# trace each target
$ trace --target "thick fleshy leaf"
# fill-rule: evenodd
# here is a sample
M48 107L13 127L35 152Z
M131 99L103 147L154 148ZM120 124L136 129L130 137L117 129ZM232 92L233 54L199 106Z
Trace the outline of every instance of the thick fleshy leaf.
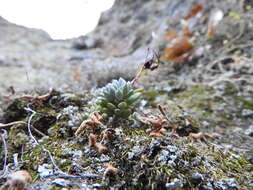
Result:
M133 91L133 94L140 93L143 91L141 89L137 89Z
M116 109L115 108L114 113L119 116L120 114L121 116L121 110L120 109Z
M133 95L128 98L126 102L129 104L131 104L138 100L141 96L141 93L137 93Z
M122 112L122 115L124 118L128 118L132 113L131 109L127 109Z
M116 98L119 102L120 101L123 99L123 95L120 89L116 92Z
M129 88L127 84L123 87L123 96L126 97L127 96L129 92Z
M122 102L118 104L118 108L122 109L127 107L127 103L126 102Z
M106 106L108 102L107 103L106 99L102 99L102 98L98 100L97 104L101 105L102 106Z
M111 103L107 103L107 108L112 109L116 109L116 106Z
M103 108L101 106L97 106L96 109L96 111L103 111Z
M122 78L120 78L119 81L120 86L124 86L126 83L126 81Z

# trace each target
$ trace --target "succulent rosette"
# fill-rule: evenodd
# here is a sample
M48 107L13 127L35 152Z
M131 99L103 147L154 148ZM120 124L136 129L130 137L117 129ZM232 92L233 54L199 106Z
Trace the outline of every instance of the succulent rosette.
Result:
M121 78L118 80L114 80L110 83L108 84L104 87L97 90L96 95L96 104L98 105L97 109L103 113L105 113L109 116L114 116L122 118L127 118L132 114L134 110L138 105L140 101L141 95L141 90L139 89L133 89L132 85L130 81L125 81L125 80Z

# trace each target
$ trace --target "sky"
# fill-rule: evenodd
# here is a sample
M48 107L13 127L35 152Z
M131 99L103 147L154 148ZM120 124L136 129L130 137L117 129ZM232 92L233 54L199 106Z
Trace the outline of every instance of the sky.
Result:
M21 25L31 28L36 28L41 29L47 32L54 39L65 39L77 37L81 35L84 35L90 32L94 29L98 22L101 12L106 10L110 8L113 4L115 0L0 0L0 16L6 19L10 22Z

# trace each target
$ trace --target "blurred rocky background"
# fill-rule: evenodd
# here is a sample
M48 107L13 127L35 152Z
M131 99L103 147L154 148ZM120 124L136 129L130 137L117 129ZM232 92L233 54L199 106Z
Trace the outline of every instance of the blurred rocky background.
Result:
M156 1L152 0L144 1L117 0L112 8L102 14L98 25L94 31L87 35L76 39L64 40L52 40L47 33L41 30L32 29L20 26L9 22L3 18L0 18L0 68L1 72L0 79L0 92L5 93L11 85L18 91L29 90L43 88L52 88L74 90L81 90L99 86L105 84L113 78L117 78L120 76L127 78L133 77L139 64L143 63L147 54L147 48L154 48L157 50L164 45L164 32L169 28L180 28L180 20L186 16L190 10L199 1L188 1L184 0L170 1ZM228 3L216 1L211 2L205 1L206 8L209 9L218 6L227 11L231 9L241 9L237 6L238 1L233 0ZM86 23L80 23L81 26Z

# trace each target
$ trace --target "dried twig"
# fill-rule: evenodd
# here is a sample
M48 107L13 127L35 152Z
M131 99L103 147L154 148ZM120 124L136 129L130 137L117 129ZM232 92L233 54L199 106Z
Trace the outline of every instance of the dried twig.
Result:
M21 124L28 124L26 122L22 121L14 121L16 122L11 122L6 124L0 123L0 128L10 127L11 126Z
M159 103L158 106L157 106L162 115L164 116L167 121L167 122L170 126L171 128L175 129L175 125L174 122L169 119L165 112L164 106L163 108Z
M190 133L188 136L191 140L196 141L200 143L203 143L200 141L203 141L207 143L206 138L210 138L213 139L219 137L220 137L220 135L216 133L206 133L201 132L197 133Z
M35 116L36 112L30 108L28 107L24 109L27 111L32 112L32 113L29 118L28 121L27 126L29 134L29 135L35 143L37 145L41 147L43 151L47 153L52 163L54 168L57 170L62 172L63 173L56 164L52 155L50 151L46 149L43 145L39 144L39 143L36 139L32 134L31 129L31 121L34 116Z
M11 122L6 124L0 123L0 128L4 128L13 126L14 125L22 124L26 125L27 123L23 121L14 121L16 122ZM46 136L45 134L37 129L33 126L31 124L31 128L38 134L43 137Z
M137 81L140 77L142 72L143 72L144 68L144 64L138 71L136 75L132 81L131 80L131 85L134 87Z
M159 53L158 53L153 50L153 54L152 58L144 62L144 63L140 69L138 71L135 77L134 78L131 82L132 87L135 87L135 85L137 81L140 77L142 72L145 70L150 70L152 71L158 68L159 64L161 61L160 62L160 57ZM148 54L149 52L149 47L148 49Z
M151 128L146 131L150 133L149 136L152 137L159 137L163 138L166 131L163 126L167 121L162 114L157 116L148 116L150 117L142 116L138 116L137 119L143 123L152 127Z
M7 131L3 129L0 130L4 133L1 134L1 141L3 142L4 152L4 156L3 160L4 160L3 166L3 170L1 171L2 173L0 177L1 178L2 178L6 177L7 169L8 171L7 166L7 159L8 153L7 144L5 139L7 135Z
M51 95L51 93L47 93L47 94L39 96L25 95L24 94L21 98L31 99L32 101L33 102L37 104L37 105L42 107L43 106L43 102L47 100Z

